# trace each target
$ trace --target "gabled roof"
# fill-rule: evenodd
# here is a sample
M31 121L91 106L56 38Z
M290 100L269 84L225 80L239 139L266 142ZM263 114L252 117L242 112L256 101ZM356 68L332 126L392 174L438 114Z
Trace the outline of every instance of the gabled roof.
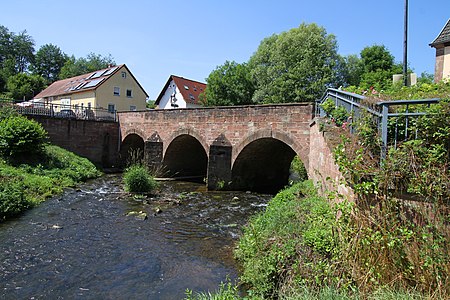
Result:
M204 83L173 75L171 75L168 79L164 87L161 91L158 97L155 102L156 105L158 105L163 97L171 82L173 80L175 84L178 88L184 99L187 103L196 104L200 104L199 99L199 95L205 91L207 85Z
M125 68L128 72L138 84L139 86L146 95L147 98L148 96L145 91L126 66L127 65L123 64L118 66L114 66L92 72L74 77L61 80L55 82L35 96L34 99L56 96L65 95L93 90L97 89L100 86L109 78L119 71L120 69Z
M449 19L446 24L443 28L440 33L435 39L432 43L428 44L432 47L435 47L439 45L450 43L450 19Z

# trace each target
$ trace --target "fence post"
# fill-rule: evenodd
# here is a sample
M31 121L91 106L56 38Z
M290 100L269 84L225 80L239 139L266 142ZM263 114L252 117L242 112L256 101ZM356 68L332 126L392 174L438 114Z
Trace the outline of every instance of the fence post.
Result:
M381 152L381 158L383 161L386 157L387 148L388 130L388 105L384 104L382 104L382 111L381 130L382 143Z

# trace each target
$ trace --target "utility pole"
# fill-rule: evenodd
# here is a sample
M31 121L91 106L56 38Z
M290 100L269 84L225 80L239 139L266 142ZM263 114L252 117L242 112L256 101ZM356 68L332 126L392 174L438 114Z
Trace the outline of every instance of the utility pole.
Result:
M403 59L403 74L404 86L407 86L408 81L407 74L407 46L408 26L408 0L405 0L404 22L404 40Z

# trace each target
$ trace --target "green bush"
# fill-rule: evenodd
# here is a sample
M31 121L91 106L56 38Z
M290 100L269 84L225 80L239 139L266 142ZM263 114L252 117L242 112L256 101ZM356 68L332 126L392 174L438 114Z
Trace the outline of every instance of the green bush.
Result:
M47 139L47 133L40 124L23 116L18 115L16 116L10 116L1 120L0 121L0 152L7 157L15 157L22 154L28 154L39 153L43 148Z
M124 176L125 187L126 191L130 192L141 193L149 193L153 191L157 187L157 183L145 167L138 165L133 165L126 169Z
M2 181L0 184L0 222L8 217L14 216L27 209L30 205L25 196L24 190L20 182Z

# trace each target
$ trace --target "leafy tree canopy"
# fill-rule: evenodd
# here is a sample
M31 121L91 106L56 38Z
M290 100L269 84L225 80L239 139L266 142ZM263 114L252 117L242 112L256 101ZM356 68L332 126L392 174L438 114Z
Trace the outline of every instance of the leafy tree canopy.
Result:
M238 105L253 104L252 97L255 90L255 86L250 74L250 71L246 63L240 64L234 61L230 62L226 61L224 65L218 66L215 70L211 72L207 79L207 87L202 100L207 106L219 106Z
M66 61L64 65L61 69L61 71L59 75L59 79L63 79L72 77L84 74L98 70L106 68L110 65L114 65L116 64L114 60L111 55L105 56L98 54L90 53L86 58L82 58L76 59L73 55Z
M49 83L57 80L61 70L68 58L66 54L62 52L60 48L55 45L51 44L46 44L41 47L36 53L34 62L30 68L34 74L42 76Z
M328 34L324 28L314 24L303 24L298 27L277 35L273 35L263 40L254 55L250 58L249 65L253 77L256 83L256 90L253 96L253 101L261 103L303 102L316 100L323 92L326 87L336 85L339 58L337 54L337 43L334 35Z
M372 45L374 46L365 47L361 52L361 57L364 68L365 73L374 72L380 70L386 71L391 70L394 65L394 57L390 53L387 48L383 45Z
M16 73L22 73L27 71L29 66L34 60L34 47L35 43L32 37L26 33L26 29L17 35L12 34L12 56L15 61L15 69Z
M15 75L8 78L7 83L8 95L12 98L16 100L20 100L24 99L27 100L32 99L34 95L41 91L45 86L45 79L38 75L31 75L24 73L20 73Z

